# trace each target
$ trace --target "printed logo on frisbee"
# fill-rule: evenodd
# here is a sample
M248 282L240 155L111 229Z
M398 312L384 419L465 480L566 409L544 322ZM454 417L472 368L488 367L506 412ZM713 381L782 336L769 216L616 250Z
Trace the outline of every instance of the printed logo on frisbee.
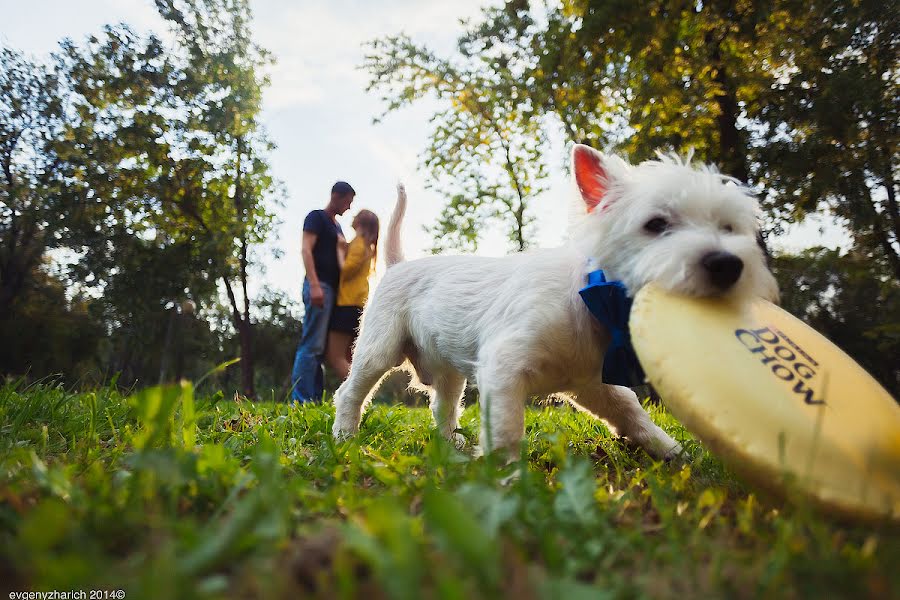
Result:
M814 389L823 390L817 379L817 369L819 365L811 356L785 334L773 326L754 329L737 329L734 333L738 341L767 367L772 375L789 387L793 393L799 395L807 405L826 404L823 397L816 398L817 393Z

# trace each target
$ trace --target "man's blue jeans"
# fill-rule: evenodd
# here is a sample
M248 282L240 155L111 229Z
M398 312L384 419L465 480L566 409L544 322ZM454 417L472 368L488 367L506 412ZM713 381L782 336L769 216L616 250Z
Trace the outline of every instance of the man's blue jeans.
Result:
M320 282L324 295L324 307L313 306L310 299L310 285L308 279L304 279L302 295L305 312L304 313L302 335L296 354L292 372L292 400L300 403L321 400L324 389L323 361L330 318L336 299L334 288L326 283Z

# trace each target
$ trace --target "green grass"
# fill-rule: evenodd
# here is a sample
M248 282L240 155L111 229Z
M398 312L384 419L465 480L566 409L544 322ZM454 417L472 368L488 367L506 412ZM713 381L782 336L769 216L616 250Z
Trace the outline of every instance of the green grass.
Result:
M304 597L425 598L888 598L900 595L900 536L896 528L840 524L806 509L756 495L702 448L664 411L650 407L655 420L689 449L684 463L662 464L613 437L601 423L562 405L534 408L527 412L527 440L520 462L502 467L489 457L474 459L438 439L426 409L379 405L367 412L358 438L336 444L329 434L333 411L330 405L293 409L279 404L224 400L221 394L196 398L190 385L150 389L125 397L112 388L73 394L58 386L9 384L0 389L0 588L37 590L124 589L128 598ZM468 407L461 422L466 436L475 439L479 409Z

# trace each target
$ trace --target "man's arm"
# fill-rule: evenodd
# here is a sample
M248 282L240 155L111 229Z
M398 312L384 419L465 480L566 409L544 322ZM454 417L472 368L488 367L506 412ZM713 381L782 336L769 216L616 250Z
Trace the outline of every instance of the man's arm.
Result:
M337 240L337 257L339 268L342 272L345 267L345 263L347 258L348 248L348 244L342 233L339 233Z
M318 237L317 233L304 230L302 242L302 258L307 278L310 283L310 297L311 303L315 306L324 307L324 294L315 267L313 255L313 249Z

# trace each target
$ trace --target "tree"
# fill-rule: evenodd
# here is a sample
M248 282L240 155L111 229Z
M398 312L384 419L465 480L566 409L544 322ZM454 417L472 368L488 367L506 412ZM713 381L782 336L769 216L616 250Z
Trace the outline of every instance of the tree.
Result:
M514 95L557 119L570 139L618 149L635 161L650 157L659 149L694 149L699 159L717 163L724 172L754 184L764 185L769 228L775 231L811 212L825 210L836 216L874 259L888 261L895 277L900 277L900 211L895 200L899 117L896 101L900 60L900 11L892 5L870 0L850 3L834 1L664 2L657 0L571 0L535 11L522 0L515 0L485 12L483 21L462 39L498 49L497 63L522 71Z
M57 234L63 227L63 214L54 195L54 165L58 160L48 142L57 134L60 120L60 104L55 94L56 84L53 74L43 67L28 60L19 53L0 46L0 315L10 315L15 301L28 287L29 279L41 264L47 249L58 244Z
M895 359L900 353L900 321L896 318L900 311L900 283L889 276L874 276L870 258L861 252L844 253L819 247L809 249L795 256L780 256L774 260L773 267L780 280L792 282L782 288L782 304L785 309L801 318L847 352L887 387L896 398L900 398L900 367Z
M0 192L0 307L4 318L17 319L7 309L32 286L43 289L51 284L40 272L47 250L63 248L70 263L63 270L71 295L89 294L91 312L106 329L110 342L108 364L135 378L152 379L179 373L178 360L166 355L173 346L173 309L190 299L202 305L215 305L221 288L227 298L233 325L241 342L243 392L254 393L251 299L247 287L255 258L254 249L271 231L280 188L269 173L267 155L272 147L258 121L269 55L250 38L250 11L246 0L157 0L156 7L172 28L173 42L168 45L155 35L139 36L126 25L108 26L82 43L64 40L49 66L34 64L9 49L0 53L0 158L3 170Z
M511 0L502 7L485 9L483 19L460 38L459 53L465 67L461 80L472 84L480 105L469 113L503 115L503 129L517 133L516 144L529 148L522 161L543 168L546 118L559 122L567 138L601 147L613 147L633 160L649 159L657 150L693 148L699 159L718 163L723 171L745 181L752 177L747 149L750 132L741 125L743 107L767 85L766 77L748 77L744 66L773 12L765 3L628 1L622 0L571 0L535 11L526 0ZM439 97L465 106L467 87L453 84L460 78L452 60L439 59L404 38L390 37L375 43L366 64L373 76L371 86L391 89L389 111L437 89ZM454 167L441 173L462 182L466 177L478 178L476 167L484 163L484 157L476 155L468 164L454 161L453 149L472 157L468 146L454 142L441 146L442 124L459 111L436 114L435 140L426 151L426 165L450 163ZM470 237L478 205L453 199L438 228L455 224ZM461 130L479 132L471 123L462 122ZM476 197L471 191L463 198Z
M242 388L247 395L254 394L254 364L251 315L248 281L252 245L261 243L272 228L274 217L269 208L270 203L277 201L278 188L270 174L265 155L273 147L258 122L263 92L269 81L261 70L271 62L270 54L253 42L250 29L251 13L247 0L156 0L158 11L171 23L186 54L186 77L179 85L180 97L195 99L186 104L187 114L186 125L192 129L187 149L195 160L206 160L203 170L210 179L200 193L204 210L194 217L208 243L218 247L224 260L217 267L217 273L225 289L231 307L233 322L241 341ZM241 297L239 304L232 282L233 278L239 281Z
M740 106L758 83L738 80L737 72L768 13L754 3L692 2L571 0L534 12L526 1L512 0L502 7L486 10L483 22L463 39L501 47L498 62L516 64L524 74L516 79L519 101L528 101L556 119L569 139L602 147L614 147L634 160L649 158L659 149L693 147L699 159L718 162L724 171L746 181L749 170L745 154L746 131L739 127Z
M751 115L760 121L761 131L750 151L758 166L759 179L769 190L769 206L785 218L801 219L810 212L824 211L836 217L854 237L854 254L868 256L873 263L884 263L884 269L875 265L872 274L885 270L900 282L900 209L897 202L897 170L900 165L900 106L896 100L900 91L900 10L895 5L863 0L858 2L782 3L790 18L784 20L776 51L790 55L789 70L764 91Z
M91 311L91 302L76 290L66 290L65 282L50 273L48 252L67 246L72 219L62 203L58 168L61 160L54 146L62 131L63 111L56 74L51 70L11 49L0 46L0 339L5 340L0 352L0 373L66 376L73 379L85 376L90 367L96 367L103 330Z
M49 141L58 159L53 172L59 211L65 215L64 245L76 255L67 273L72 289L88 289L99 298L94 304L108 330L110 342L108 364L127 382L136 378L149 379L158 369L162 347L159 329L166 305L190 297L203 301L216 293L215 278L209 276L208 251L175 210L177 180L169 177L165 167L178 151L180 136L175 124L181 101L171 84L182 76L182 69L157 36L142 38L125 25L109 27L80 45L66 39L53 59L64 114L60 133Z
M61 377L69 381L82 381L97 376L101 366L102 345L105 334L102 324L93 313L93 305L90 299L76 295L72 297L64 282L48 272L47 265L41 264L29 274L23 287L17 296L14 311L0 316L0 373L34 377Z
M432 229L435 252L450 247L473 250L477 247L482 223L502 223L507 227L509 240L516 250L524 250L528 244L527 230L532 221L527 212L528 203L542 191L541 182L548 176L541 152L546 138L535 108L517 100L512 82L516 75L512 70L489 67L490 56L469 52L460 65L438 58L406 37L400 36L372 42L365 66L372 76L367 90L380 90L388 106L385 115L430 94L445 106L432 117L433 129L428 147L422 157L434 180L429 184L450 198Z
M254 392L252 333L248 284L253 246L263 240L273 225L272 203L277 200L278 187L270 175L266 155L271 147L258 123L262 91L267 81L259 72L268 60L267 54L250 40L248 3L210 0L182 2L160 0L156 6L173 28L176 43L169 49L154 35L142 40L125 26L109 27L82 47L65 41L57 58L58 70L67 88L67 120L63 137L56 143L63 158L62 179L66 182L65 196L83 226L79 239L83 256L74 269L81 281L92 281L104 288L106 300L117 309L114 319L131 328L187 298L206 304L214 300L220 282L230 302L234 325L241 338L242 391L250 396ZM135 284L147 291L144 301L133 301Z

